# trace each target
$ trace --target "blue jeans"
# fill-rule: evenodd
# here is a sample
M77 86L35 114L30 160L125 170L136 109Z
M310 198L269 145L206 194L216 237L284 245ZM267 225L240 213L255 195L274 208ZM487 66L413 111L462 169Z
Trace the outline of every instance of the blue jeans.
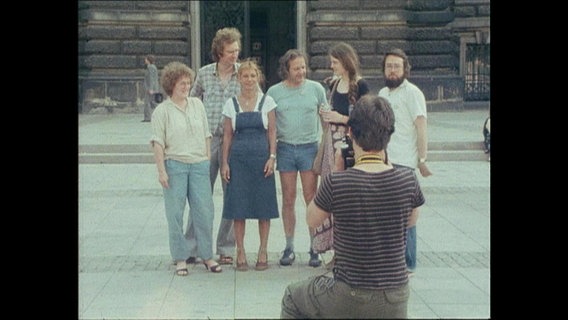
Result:
M407 229L406 239L405 258L407 267L410 271L414 271L416 267L417 259L417 247L416 228L415 224L414 226ZM414 172L416 171L414 169L406 166L399 165L395 163L393 166L399 168L411 170Z
M233 220L227 219L221 218L216 241L216 254L233 257L235 249L235 244L233 224ZM210 168L209 168L211 191L213 192L215 182L219 173L222 156L222 144L221 137L214 135L211 140L211 144L210 148L211 152L211 159L209 163ZM188 219L188 221L185 236L188 239L190 247L190 256L195 258L197 243L192 219ZM225 193L226 183L223 179L221 179L223 194Z
M417 248L416 229L416 225L407 229L407 234L405 254L405 258L408 269L412 271L416 268Z
M183 217L187 200L190 207L188 219L192 221L196 238L198 256L204 260L211 259L213 254L212 245L212 239L214 208L210 184L208 160L197 163L188 164L169 159L165 161L166 171L169 177L169 188L163 188L166 218L168 223L170 252L174 261L184 261L190 256L190 242L184 237L183 224Z

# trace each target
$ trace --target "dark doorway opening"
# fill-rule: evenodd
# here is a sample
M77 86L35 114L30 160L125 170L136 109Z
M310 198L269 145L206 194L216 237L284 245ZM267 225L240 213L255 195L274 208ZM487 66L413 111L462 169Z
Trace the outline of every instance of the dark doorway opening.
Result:
M265 76L264 90L281 80L278 75L278 59L289 49L297 47L296 18L296 1L201 1L201 32L202 36L201 51L201 66L214 62L210 56L211 42L217 30L224 27L235 27L241 31L243 38L240 59L251 58L255 59L261 67Z

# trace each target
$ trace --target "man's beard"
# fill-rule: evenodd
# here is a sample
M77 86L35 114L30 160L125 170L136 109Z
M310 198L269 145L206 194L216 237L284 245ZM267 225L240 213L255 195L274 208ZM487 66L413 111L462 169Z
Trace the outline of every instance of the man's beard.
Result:
M391 79L387 77L385 77L385 84L389 89L393 89L396 88L401 85L405 78L403 75L402 77L398 78Z

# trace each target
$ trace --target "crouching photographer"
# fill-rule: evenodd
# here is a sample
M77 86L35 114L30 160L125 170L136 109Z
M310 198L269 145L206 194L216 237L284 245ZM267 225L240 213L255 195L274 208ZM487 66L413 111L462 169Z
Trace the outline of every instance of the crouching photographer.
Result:
M335 261L332 276L324 275L314 277L287 286L282 301L281 318L406 318L408 301L410 292L405 258L406 230L413 208L423 205L425 201L418 181L413 171L392 166L388 161L385 150L394 130L394 114L387 99L368 94L358 100L348 120L348 134L352 140L354 165L346 169L341 148L335 154L335 171L323 178L315 197L308 206L306 219L309 227L316 227L333 214Z

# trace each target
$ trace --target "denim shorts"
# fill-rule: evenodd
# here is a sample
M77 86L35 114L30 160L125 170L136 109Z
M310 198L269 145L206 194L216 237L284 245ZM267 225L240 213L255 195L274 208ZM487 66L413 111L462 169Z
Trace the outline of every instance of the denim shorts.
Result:
M278 141L277 146L277 165L276 170L283 172L298 171L306 171L312 169L313 162L318 150L318 142L309 143L296 145Z

